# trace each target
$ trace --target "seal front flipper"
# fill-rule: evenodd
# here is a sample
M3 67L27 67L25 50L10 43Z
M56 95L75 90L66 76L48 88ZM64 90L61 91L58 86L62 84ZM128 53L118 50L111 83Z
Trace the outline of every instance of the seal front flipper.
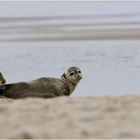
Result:
M0 88L0 96L4 96L4 93L13 86L11 85L13 84L7 84L5 85L1 85Z
M28 84L24 82L20 82L20 83L7 84L0 86L0 95L3 96L11 98L19 98L25 96L26 92L23 92L26 90L27 92L28 88Z

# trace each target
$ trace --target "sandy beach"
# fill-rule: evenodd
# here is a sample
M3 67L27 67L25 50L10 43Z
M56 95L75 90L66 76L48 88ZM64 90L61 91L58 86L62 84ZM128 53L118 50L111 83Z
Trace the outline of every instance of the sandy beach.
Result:
M14 83L22 81L28 81L36 79L40 77L61 77L67 67L72 66L77 66L81 68L83 75L83 79L74 92L74 96L66 97L59 97L50 99L30 98L16 100L4 98L0 98L0 139L89 139L87 138L96 139L119 139L128 138L126 139L140 138L140 76L140 46L140 8L138 3L126 2L77 2L47 2L43 1L33 2L8 2L0 1L0 8L0 70L5 76L7 83Z
M73 138L140 138L140 96L122 96L116 97L110 96L103 96L101 97L62 97L50 99L43 99L31 98L16 100L7 99L1 98L0 101L1 104L0 109L0 138L66 138L64 139Z

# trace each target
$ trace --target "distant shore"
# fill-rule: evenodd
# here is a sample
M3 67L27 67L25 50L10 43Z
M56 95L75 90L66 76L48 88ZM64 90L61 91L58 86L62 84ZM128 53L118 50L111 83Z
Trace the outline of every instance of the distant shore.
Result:
M59 16L37 17L0 17L1 23L2 21L0 28L0 42L15 41L19 42L25 41L23 42L40 41L68 41L75 40L79 41L84 40L109 40L136 39L140 39L140 27L139 29L140 22L136 20L132 20L128 21L127 18L124 20L113 20L114 17L119 18L130 16L131 17L139 16L139 14L131 14L129 15L93 15L65 16ZM105 21L102 19L106 19ZM98 20L101 19L103 20Z
M0 35L0 42L28 42L53 41L83 41L102 40L139 40L140 38L140 31L139 29L135 30L116 30L118 29L112 30L92 30L91 28L91 31L67 31L59 30L59 28L49 29L46 27L39 28L37 27L33 27L35 28L29 27L31 28L20 29L13 29L13 31L12 30L8 29L4 29ZM14 30L18 31L16 33ZM1 28L0 30L1 32Z
M50 99L27 98L27 99L14 100L2 98L0 100L0 138L66 138L64 139L73 138L140 138L140 103L140 96L121 96L117 97L109 96L105 96L101 97L62 97Z

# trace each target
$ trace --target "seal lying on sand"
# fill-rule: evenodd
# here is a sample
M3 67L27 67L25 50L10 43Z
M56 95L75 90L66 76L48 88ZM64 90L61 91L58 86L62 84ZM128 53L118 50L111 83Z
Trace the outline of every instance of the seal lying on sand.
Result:
M0 86L6 83L6 81L3 76L1 72L0 73Z
M15 99L19 98L34 97L42 97L46 98L60 96L66 95L70 95L74 90L78 83L82 78L81 71L78 67L70 67L69 69L65 71L65 72L61 77L61 79L53 78L40 78L32 81L26 82L21 82L17 83L7 84L0 86L0 95L3 96L11 98L15 98Z

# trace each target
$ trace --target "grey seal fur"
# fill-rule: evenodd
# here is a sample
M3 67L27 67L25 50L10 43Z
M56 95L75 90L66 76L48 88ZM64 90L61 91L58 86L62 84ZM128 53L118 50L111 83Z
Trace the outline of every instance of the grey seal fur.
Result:
M68 68L61 77L61 79L56 78L46 77L40 78L32 81L26 82L21 82L9 84L7 84L0 86L0 95L5 97L18 99L19 98L34 97L51 98L49 97L63 96L63 95L67 96L71 95L74 90L79 82L82 78L81 70L77 67L72 67Z
M6 81L2 73L0 71L0 86L6 83Z

